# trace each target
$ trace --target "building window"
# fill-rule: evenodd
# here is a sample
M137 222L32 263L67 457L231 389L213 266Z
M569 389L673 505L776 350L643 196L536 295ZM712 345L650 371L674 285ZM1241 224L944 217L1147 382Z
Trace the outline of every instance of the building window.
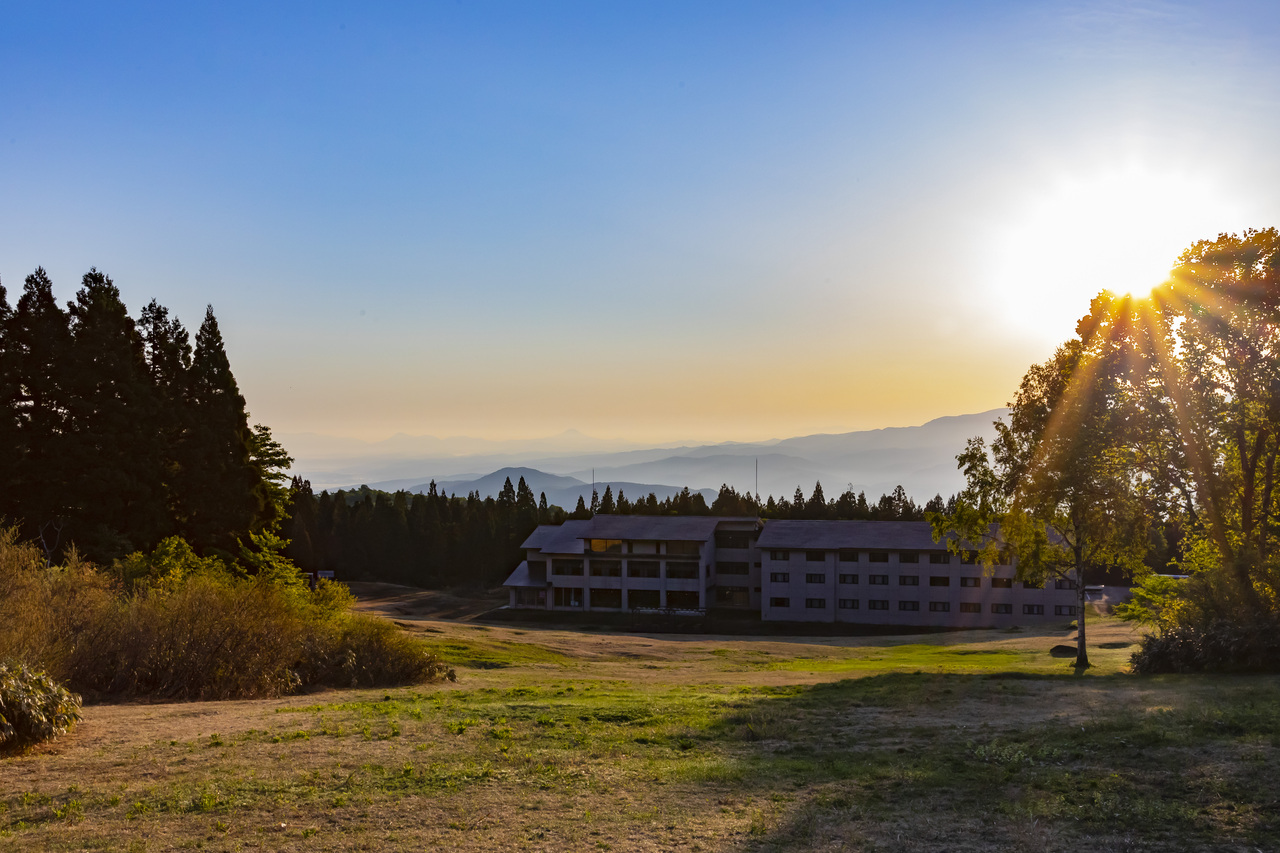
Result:
M902 586L919 586L919 576L915 575L901 575L899 578L899 584Z
M806 573L806 583L815 584L825 584L825 573Z
M666 553L670 555L693 556L700 556L702 543L697 541L669 541L667 545Z
M887 611L889 608L889 604L888 600L868 600L868 609L871 610Z
M838 579L839 583L849 585L858 584L859 580L859 576L856 574L839 574Z
M826 552L818 550L810 550L806 552L806 561L813 562L820 562L825 561L826 556Z
M579 576L583 575L583 571L584 561L579 559L552 559L552 575L568 575Z
M873 585L888 585L888 574L870 574L868 582Z
M790 559L790 553L786 550L770 550L770 559L776 561L786 561Z
M789 583L790 579L790 572L772 572L770 575L770 582L775 583Z
M633 578L656 578L660 577L660 563L656 560L628 560L627 565L627 576Z
M826 605L824 598L806 598L806 603L805 605L807 609L825 609Z
M531 574L538 574L545 577L545 575L547 564L545 560L530 560L528 563L528 567Z
M960 577L960 587L981 587L981 577Z
M929 555L929 562L932 564L949 564L951 556L949 552L931 552Z
M838 558L840 562L858 562L858 552L850 550L840 550Z
M887 563L889 560L889 556L888 552L876 552L874 551L869 553L869 561L873 563Z
M976 602L961 602L959 609L961 613L981 613L981 604Z
M622 540L612 539L589 539L587 542L587 551L595 553L622 553Z
M1044 605L1040 604L1024 604L1022 609L1023 615L1044 615Z
M559 607L583 607L583 589L572 587L567 588L563 587L554 588L553 601L553 605Z
M991 587L999 589L1011 589L1013 584L1013 578L1003 578L993 577L991 580Z
M669 562L666 566L666 575L668 579L697 579L699 576L699 567L697 563L674 562Z
M991 603L991 613L996 614L1012 614L1012 605L1008 603Z
M898 559L899 563L919 563L919 556L918 552L910 551L903 551L898 553Z
M622 608L622 589L600 589L592 588L590 594L590 603L591 607Z
M898 609L901 611L919 611L919 601L899 601L899 605Z
M732 575L746 575L750 574L750 568L748 562L717 562L716 569L719 574Z
M859 601L855 599L838 599L838 605L839 609L852 609L854 610L859 609Z
M750 547L750 533L746 531L717 531L715 534L715 543L717 548L730 549L746 549Z
M700 608L699 592L695 591L667 591L667 607L672 609L691 610L695 610Z
M977 552L965 550L960 553L961 563L967 565L971 565L977 563Z
M622 560L606 560L592 559L590 562L590 575L594 577L621 577L622 571Z
M1055 615L1060 616L1076 616L1076 607L1073 605L1055 605Z
M749 591L748 587L727 586L722 587L717 587L716 594L716 602L718 605L734 607L747 607L750 603Z
M790 608L790 599L787 597L770 597L770 606L780 608Z
M1057 579L1055 582L1055 589L1062 590L1073 590L1077 589L1077 585L1076 581L1069 579Z
M628 590L627 595L628 607L633 610L638 609L658 609L661 605L660 590Z
M1022 581L1022 585L1024 589L1044 589L1044 582L1042 579L1040 582L1030 581Z
M930 576L930 587L948 587L950 584L950 576Z
M930 612L950 612L950 602L939 602L935 601L929 603L929 608Z

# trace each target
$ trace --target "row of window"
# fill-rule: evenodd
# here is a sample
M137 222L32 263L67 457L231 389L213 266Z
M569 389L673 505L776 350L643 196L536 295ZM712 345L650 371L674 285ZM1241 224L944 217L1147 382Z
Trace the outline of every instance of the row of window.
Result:
M951 583L951 576L929 576L929 587L949 587ZM920 575L899 575L898 582L900 586L920 586ZM791 572L771 572L768 579L773 583L789 583L791 579ZM958 579L961 587L977 588L981 586L982 577L962 577ZM991 588L1013 588L1013 579L992 577L990 581ZM826 584L826 573L805 573L805 582L812 584ZM870 585L887 585L889 581L889 574L869 574L867 578ZM838 580L839 584L851 585L859 583L859 574L839 573ZM1054 583L1056 589L1075 589L1074 581L1058 580ZM1024 581L1023 588L1042 590L1043 586Z
M657 578L661 576L660 562L656 560L627 560L626 576L634 578ZM621 577L623 572L622 560L607 560L593 559L591 563L590 575L594 577ZM667 562L666 567L666 577L670 579L696 579L700 576L698 563L680 562ZM552 559L551 574L558 576L584 576L584 561L576 559Z
M840 550L836 552L838 562L861 562L860 554L866 554L866 563L889 563L891 551L872 551L862 552L855 550ZM947 551L940 552L922 552L928 554L928 562L932 564L950 564L954 555L963 564L974 564L977 556L971 552L963 552L955 555ZM921 551L897 551L897 563L921 563ZM830 552L821 550L805 550L805 561L816 562L825 561ZM769 552L771 561L788 561L792 559L792 552L788 550L774 549ZM1009 565L1009 560L1004 557L998 557L995 561L995 565Z
M624 553L624 540L614 539L586 539L584 548L590 553ZM667 541L666 546L666 554L696 556L700 554L703 543L696 541ZM645 543L646 549L641 553L659 553L662 548L662 542ZM625 553L633 553L636 543L631 541L625 541ZM652 546L652 550L647 550L648 546Z
M579 587L556 587L553 592L553 605L560 607L584 607L584 589ZM658 608L662 606L661 592L657 590L630 590L627 594L627 603L630 608ZM592 607L619 608L623 607L622 590L617 589L591 588L590 601ZM668 591L666 597L666 606L675 609L696 609L700 605L698 591Z
M975 602L960 602L959 613L982 613L982 604ZM805 609L826 609L828 601L824 598L805 598ZM1042 615L1046 612L1043 604L1024 604L1021 611L1025 615ZM1013 614L1012 605L1008 603L992 603L989 610L993 614ZM867 600L867 610L886 611L890 609L888 600ZM1076 616L1076 607L1066 605L1055 605L1054 616ZM951 612L951 602L929 602L928 611L933 612ZM791 608L791 599L787 597L770 597L770 606L777 608ZM860 609L859 599L837 599L838 609ZM898 601L898 611L920 611L920 601Z

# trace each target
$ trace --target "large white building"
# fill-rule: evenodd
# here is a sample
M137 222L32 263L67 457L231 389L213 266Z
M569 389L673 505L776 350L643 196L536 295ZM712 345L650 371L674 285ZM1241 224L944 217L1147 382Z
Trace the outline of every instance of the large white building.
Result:
M970 627L1028 625L1076 617L1075 583L1051 580L1043 589L1016 580L1014 565L998 565L987 571L965 553L949 553L945 543L934 542L927 522L761 520L754 518L597 515L591 519L539 526L523 545L526 557L507 580L511 607L569 611L702 613L716 608L755 611L766 621L838 622L929 627Z

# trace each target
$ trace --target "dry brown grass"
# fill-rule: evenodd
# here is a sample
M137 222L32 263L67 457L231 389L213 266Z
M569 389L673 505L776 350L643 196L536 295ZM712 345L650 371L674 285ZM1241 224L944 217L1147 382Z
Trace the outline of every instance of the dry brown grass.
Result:
M853 850L1267 849L1266 828L1275 824L1278 737L1272 717L1251 709L1278 695L1276 679L1140 679L1119 674L1127 648L1099 649L1095 674L1078 677L1046 651L1070 632L988 632L927 638L768 639L580 634L417 621L417 632L463 663L458 684L394 690L327 691L286 699L191 704L94 706L70 737L0 765L0 850L624 850L628 851ZM1090 635L1101 645L1133 642L1129 627L1107 621ZM1012 678L987 665L966 669L969 659L1016 663ZM1097 819L1100 808L1115 808L1121 819Z

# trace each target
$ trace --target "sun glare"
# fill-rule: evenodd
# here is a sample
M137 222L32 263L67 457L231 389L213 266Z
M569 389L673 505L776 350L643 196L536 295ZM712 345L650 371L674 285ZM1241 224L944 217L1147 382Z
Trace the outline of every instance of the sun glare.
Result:
M1054 343L1073 335L1076 321L1087 312L1091 298L1103 289L1144 298L1165 281L1182 250L1198 239L1213 239L1219 232L1243 228L1239 211L1211 181L1180 173L1158 173L1135 167L1082 177L1064 177L1022 207L1016 219L999 230L993 244L991 271L986 280L995 315L1005 318L1018 333Z

